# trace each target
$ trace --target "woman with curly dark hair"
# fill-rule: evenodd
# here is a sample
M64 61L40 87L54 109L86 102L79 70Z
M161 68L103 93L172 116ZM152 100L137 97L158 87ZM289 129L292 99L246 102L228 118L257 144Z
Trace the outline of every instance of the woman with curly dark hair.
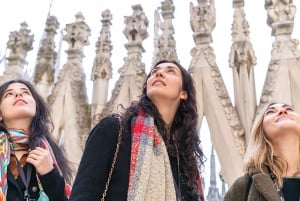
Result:
M96 125L89 136L73 187L70 201L78 201L87 200L91 201L102 200L116 200L120 201L127 200L134 201L147 200L151 201L164 200L170 200L193 201L204 200L199 170L203 163L204 157L200 145L199 133L197 129L198 118L193 80L189 74L178 62L164 60L158 62L152 69L146 80L139 102L134 102L123 112L121 116L113 115L102 120Z
M68 162L60 148L51 136L52 123L50 119L50 114L46 104L30 82L23 80L11 80L4 83L0 86L0 176L0 201L33 200L37 200L42 201L47 200L64 201L68 200L71 189L67 182L71 182L71 171Z

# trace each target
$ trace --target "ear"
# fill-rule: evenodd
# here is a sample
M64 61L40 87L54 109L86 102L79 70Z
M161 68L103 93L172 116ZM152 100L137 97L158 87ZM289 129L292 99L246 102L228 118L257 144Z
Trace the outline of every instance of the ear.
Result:
M186 91L182 91L180 97L181 100L187 100L188 96Z

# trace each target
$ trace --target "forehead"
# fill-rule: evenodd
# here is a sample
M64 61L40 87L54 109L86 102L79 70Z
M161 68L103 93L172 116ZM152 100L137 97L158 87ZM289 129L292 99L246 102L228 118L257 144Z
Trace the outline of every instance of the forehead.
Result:
M21 83L12 83L11 85L10 83L5 91L10 90L24 89L28 89L29 91L29 89L25 84Z
M155 66L154 69L161 68L175 68L179 69L179 68L176 64L169 62L165 63L161 63Z

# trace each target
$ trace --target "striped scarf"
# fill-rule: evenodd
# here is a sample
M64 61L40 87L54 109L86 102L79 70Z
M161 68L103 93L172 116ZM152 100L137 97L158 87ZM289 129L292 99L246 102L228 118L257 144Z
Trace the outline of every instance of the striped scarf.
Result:
M28 149L29 140L29 136L25 134L22 130L8 130L8 134L4 132L0 132L0 169L0 199L1 201L5 201L6 200L7 188L8 188L7 183L7 169L10 161L10 157L12 150ZM55 166L62 176L62 172L57 162L52 149L46 138L42 138L40 146L43 148L49 150ZM66 195L69 199L69 197L71 191L71 187L66 182L65 187ZM40 181L38 177L38 175L36 175L37 177L38 185L41 192L43 192L43 188Z
M132 138L131 157L129 181L128 198L129 201L138 201L142 200L147 201L161 200L170 201L176 201L176 195L168 154L163 140L161 136L158 132L154 124L154 118L140 111L137 117L133 120L131 125L132 133Z

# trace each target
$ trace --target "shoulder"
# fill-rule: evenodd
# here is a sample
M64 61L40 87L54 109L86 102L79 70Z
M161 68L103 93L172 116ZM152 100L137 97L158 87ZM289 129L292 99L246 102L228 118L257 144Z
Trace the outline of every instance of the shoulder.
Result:
M92 140L100 138L116 138L118 133L120 124L119 121L118 117L114 116L110 116L104 118L97 123L91 131L88 137L87 142L87 143Z
M92 130L91 133L96 132L100 130L102 131L107 129L112 130L115 128L118 130L119 128L119 118L116 116L109 116L107 117L106 117L99 121Z
M237 201L238 199L243 200L245 196L246 190L248 184L249 178L250 178L248 173L247 173L242 176L236 179L232 185L230 187L226 193L224 199L224 201L229 201L233 200Z
M233 184L232 187L246 186L250 177L248 173L247 173L242 176L236 179Z
M104 128L108 126L117 126L119 124L119 120L117 116L113 115L106 117L101 120L97 123L93 129L93 130L97 129L95 130L99 129Z

